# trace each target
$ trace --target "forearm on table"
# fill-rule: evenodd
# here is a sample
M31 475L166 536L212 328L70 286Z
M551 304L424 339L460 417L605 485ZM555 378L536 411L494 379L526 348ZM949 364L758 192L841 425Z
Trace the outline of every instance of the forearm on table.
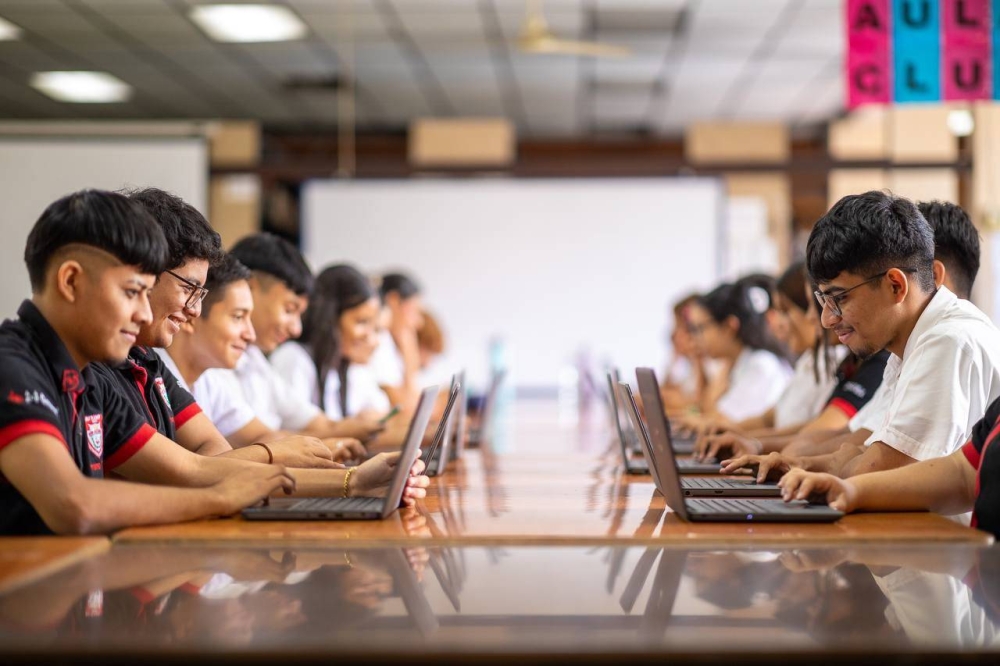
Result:
M975 471L960 453L924 461L896 469L859 475L848 480L857 491L857 509L866 510L899 511L926 510L947 515L960 514L971 510L975 496Z

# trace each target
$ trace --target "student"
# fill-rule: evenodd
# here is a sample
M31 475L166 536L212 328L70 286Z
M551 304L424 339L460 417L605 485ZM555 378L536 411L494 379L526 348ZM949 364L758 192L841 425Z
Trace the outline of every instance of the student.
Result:
M267 358L281 343L298 338L302 331L302 317L314 284L313 276L300 252L289 242L271 234L262 233L243 238L229 252L252 272L249 282L254 304L251 318L256 337L233 371L215 370L206 373L201 381L207 391L232 390L231 374L235 373L240 389L259 420L271 429L297 432L318 437L347 437L367 441L384 429L377 421L360 419L331 420L319 407L307 401L297 400L283 379L273 368ZM215 381L223 386L211 386Z
M156 188L146 188L129 194L130 199L142 205L161 227L167 240L169 262L148 293L153 321L140 327L137 340L124 363L116 365L92 364L93 370L103 375L148 423L164 436L201 455L219 455L266 463L270 461L294 467L331 466L331 450L314 438L291 437L269 443L267 452L261 447L246 447L234 450L203 412L191 394L183 388L154 349L169 347L180 327L199 317L206 293L205 283L209 265L222 257L220 238L200 213L180 198Z
M379 337L379 345L368 363L376 380L392 404L399 405L405 409L413 409L420 392L419 376L420 370L420 356L417 334L423 322L422 298L420 288L413 279L402 273L388 273L381 278L379 290L383 305L388 312L388 324Z
M419 357L419 386L448 383L451 372L446 366L445 345L445 337L437 318L424 309L421 314L422 322L417 332L417 342Z
M381 306L378 294L368 278L353 266L337 265L326 268L318 275L314 295L305 314L301 339L282 344L271 356L272 365L285 380L296 398L321 407L329 418L336 420L347 417L378 418L389 412L391 404L367 366L378 343L378 324Z
M119 194L85 189L54 202L42 213L28 237L25 254L33 295L19 307L18 318L0 325L0 454L0 534L105 533L128 526L172 522L233 513L281 489L293 491L296 481L283 467L194 455L161 436L89 367L95 362L121 363L135 343L139 329L153 321L146 293L169 260L163 231L140 205ZM105 473L112 471L130 481L104 479Z
M661 396L664 402L665 409L669 412L679 411L695 405L708 383L708 376L704 360L698 352L686 318L686 310L699 299L697 294L691 294L679 300L672 306L673 326L670 333L669 340L672 356L667 365L661 388Z
M745 281L730 284L724 284L701 298L687 308L687 320L700 352L708 357L724 361L730 368L726 376L726 388L717 400L707 397L701 406L702 418L723 418L729 421L740 421L774 406L790 379L791 368L783 356L783 351L770 332L764 315L770 307L770 298L766 290L758 284Z
M867 472L891 469L951 454L963 444L966 434L1000 393L1000 333L984 314L945 287L937 287L943 272L934 265L934 234L912 201L875 191L842 198L813 228L807 250L809 272L819 287L816 296L822 307L822 323L856 354L864 358L884 348L892 353L884 374L884 415L863 447L848 443L834 453L820 456L795 456L773 453L766 456L740 456L726 463L726 472L747 464L760 463L758 478L764 479L769 472L780 474L794 467L846 477Z

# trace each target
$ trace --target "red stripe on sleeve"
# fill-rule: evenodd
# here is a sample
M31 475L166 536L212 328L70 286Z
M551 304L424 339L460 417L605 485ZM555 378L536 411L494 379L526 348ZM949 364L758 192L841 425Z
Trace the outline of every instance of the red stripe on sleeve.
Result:
M961 450L965 457L972 466L973 468L978 470L981 459L981 455L979 451L977 451L971 440L963 446Z
M829 407L833 407L838 409L845 413L848 418L853 418L859 410L851 402L839 397L837 397L830 400L828 404Z
M143 423L142 425L130 439L109 458L105 462L105 470L112 470L126 462L146 444L157 432L154 428L147 423Z
M175 428L179 429L184 425L192 418L198 414L203 413L196 401L184 409L174 417L175 424Z
M0 449L2 449L11 443L24 436L39 434L49 435L59 440L68 450L68 446L62 433L56 426L46 421L40 420L23 420L0 429Z

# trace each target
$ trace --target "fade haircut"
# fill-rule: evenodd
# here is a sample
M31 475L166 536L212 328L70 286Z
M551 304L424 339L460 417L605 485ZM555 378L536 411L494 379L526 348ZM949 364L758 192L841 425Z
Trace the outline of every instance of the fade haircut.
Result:
M980 236L968 215L960 206L948 202L933 201L917 203L918 208L933 230L934 236L934 257L944 264L959 297L965 299L969 299L980 265Z
M231 248L230 253L251 271L265 274L281 281L294 293L299 296L309 296L313 292L315 281L312 272L300 251L290 242L273 234L267 233L259 233L243 238Z
M212 266L221 259L223 253L219 234L213 230L206 218L196 209L177 196L157 188L150 187L136 190L127 193L130 199L139 203L149 212L162 228L169 247L169 258L166 270L176 269L190 260L205 260Z
M33 292L40 292L44 286L46 269L53 258L63 247L75 244L97 248L110 254L126 265L138 267L142 273L158 275L165 270L168 259L168 245L162 229L142 206L121 194L101 190L85 189L63 197L49 205L36 222L27 239L24 256Z
M221 257L208 271L205 287L208 291L203 302L201 316L207 318L213 305L224 298L226 289L230 284L243 280L248 280L251 276L251 271L230 253L224 253Z
M850 272L866 278L876 275L895 267L913 273L922 290L931 294L935 289L933 272L934 238L932 230L914 203L904 198L880 191L870 191L866 193L842 197L816 224L809 237L806 254L808 270L813 281L819 284L829 283L843 272Z

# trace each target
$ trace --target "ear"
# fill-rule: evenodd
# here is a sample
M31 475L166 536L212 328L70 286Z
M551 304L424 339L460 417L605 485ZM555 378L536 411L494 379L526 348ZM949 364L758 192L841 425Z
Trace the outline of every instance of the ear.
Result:
M892 291L895 303L899 304L904 301L909 290L909 284L907 274L898 268L892 268L887 273L884 279L887 281Z
M740 322L738 318L734 315L730 315L726 317L724 322L724 326L732 331L734 335L739 333L740 327Z
M943 262L936 259L933 262L933 270L935 286L940 287L946 283L946 274L947 270Z
M78 261L72 260L66 260L56 268L55 277L55 281L56 289L60 296L70 303L75 303L79 297L80 290L82 282L85 278L83 266Z

